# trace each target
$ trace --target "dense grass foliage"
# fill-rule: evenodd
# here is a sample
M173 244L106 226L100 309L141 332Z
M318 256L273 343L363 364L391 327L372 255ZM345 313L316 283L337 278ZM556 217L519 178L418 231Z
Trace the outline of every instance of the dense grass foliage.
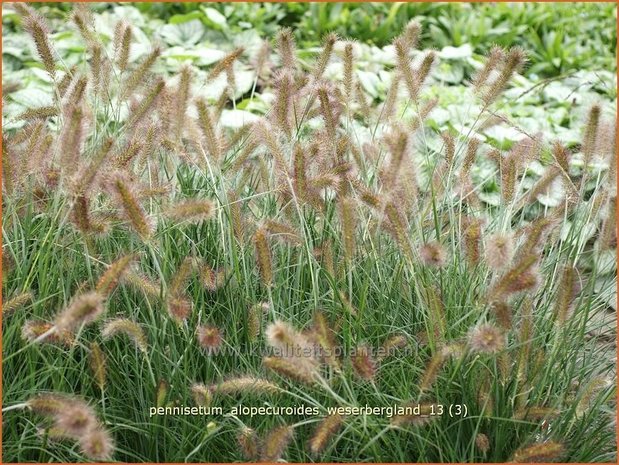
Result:
M615 461L613 336L598 325L616 294L616 158L613 84L602 75L564 109L557 121L546 124L527 113L520 125L519 99L551 84L517 89L533 51L512 45L488 47L492 33L478 35L488 56L477 65L456 36L440 41L432 17L456 16L458 6L411 5L297 5L258 5L270 14L264 24L297 24L302 29L278 29L266 40L206 51L201 45L224 27L219 16L198 6L139 6L167 20L157 33L165 42L153 45L144 32L150 28L133 7L82 6L70 11L15 5L4 13L18 33L30 34L33 60L18 60L16 47L5 58L9 69L28 79L7 89L3 115L3 458L4 462L111 460L138 462L320 461L443 462ZM375 48L318 30L307 11L333 16L349 10L352 24L363 24L362 15L395 8L422 14L417 22L397 13L389 31L374 31ZM471 59L459 101L454 103L445 63L454 57L448 39ZM152 408L197 407L223 409L210 415L151 415ZM309 409L254 416L232 410L237 406ZM251 6L218 5L229 28ZM502 6L475 6L480 17L495 9L520 25ZM54 31L38 12L68 15L68 25L50 18ZM384 408L380 415L353 411L365 407ZM303 47L303 41L319 41L320 48ZM433 39L441 50L424 49Z

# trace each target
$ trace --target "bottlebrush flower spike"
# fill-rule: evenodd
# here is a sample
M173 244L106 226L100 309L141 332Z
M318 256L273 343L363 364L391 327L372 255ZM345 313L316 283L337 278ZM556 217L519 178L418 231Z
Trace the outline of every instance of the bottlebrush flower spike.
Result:
M212 393L208 387L201 383L193 383L190 388L194 402L197 406L210 407L212 400Z
M33 301L33 296L32 292L28 291L19 294L6 301L2 305L2 316L5 317L11 314L15 311L21 308L29 303Z
M339 39L338 35L332 32L326 35L323 40L323 45L321 53L313 69L312 74L315 80L320 79L328 65L333 52L334 45Z
M163 51L159 46L156 46L127 78L122 88L121 97L123 100L132 95L137 88L144 82L147 75Z
M144 240L148 240L154 232L154 228L152 220L148 216L140 204L133 190L129 187L129 183L122 174L116 174L111 181L111 189L117 198L117 202L124 212L128 221L132 226L135 232Z
M263 284L267 287L271 287L273 284L273 273L271 253L268 242L266 230L263 226L257 229L254 235L254 243L258 267Z
M490 83L488 89L483 94L482 99L486 105L490 105L501 93L507 85L515 73L520 72L526 61L526 54L524 50L518 47L514 47L508 51L504 59L499 73L495 80Z
M239 434L238 433L237 440L242 454L245 459L249 461L257 461L260 456L262 446L259 437L253 429L247 427L243 427Z
M43 64L45 69L54 80L56 75L56 57L48 38L49 32L47 27L42 18L32 9L23 9L17 11L22 15L24 28L33 38L37 52Z
M94 378L100 390L103 391L106 383L106 360L105 355L100 348L98 344L93 342L90 346L90 357L89 355L91 369L93 373Z
M198 114L198 119L199 125L206 143L206 150L215 162L219 162L222 156L222 149L220 137L213 117L207 106L206 101L202 98L196 99L196 106Z
M53 324L37 320L27 320L23 325L21 334L22 338L30 342L38 341L42 343L59 344L68 347L72 346L75 341L74 336L71 331L67 330L61 331L56 330L43 340L37 339L44 334L48 333L53 328Z
M166 301L167 310L169 314L175 321L179 323L184 321L190 316L193 306L192 300L182 296L170 296Z
M294 37L290 28L284 28L279 31L276 38L277 50L281 61L282 67L293 72L296 70L296 45Z
M102 428L97 428L89 431L88 433L81 437L79 442L82 453L92 460L103 461L109 461L112 457L115 448L114 443L109 433Z
M422 260L425 265L435 267L441 267L445 265L447 260L447 254L445 249L440 243L436 241L432 241L425 244L421 247L420 251L420 255Z
M88 433L92 430L97 427L98 423L96 416L93 409L85 403L72 398L70 403L54 414L55 422L59 429L72 437L81 437Z
M530 446L519 448L513 455L512 461L516 463L549 462L557 459L564 453L564 446L560 443L553 441L545 441L545 442L534 444Z
M488 353L496 353L502 350L505 345L505 336L500 329L490 324L482 324L470 330L468 336L468 345L473 352Z
M351 355L351 364L357 376L362 379L368 381L372 381L376 375L377 365L369 347L365 345L360 345L355 349L354 354Z
M338 414L334 414L325 417L318 425L308 443L310 453L314 456L317 456L325 449L329 442L337 433L343 425L343 417Z
M222 346L223 342L223 338L221 332L218 327L208 325L198 327L196 334L199 345L205 350L208 355L212 355L218 353Z
M509 266L513 256L513 240L511 234L494 233L488 237L485 242L485 260L489 267L496 271L497 271Z
M489 439L487 435L483 433L478 433L475 438L475 444L478 449L483 453L481 454L485 454L489 451L490 447L490 443Z
M130 254L124 256L113 262L100 278L94 290L107 298L117 286L124 274L129 268L132 263L135 259L135 255Z
M213 394L228 395L232 395L241 393L258 395L263 394L274 394L280 392L280 389L277 385L266 380L249 376L242 376L244 377L233 378L212 386L211 385L210 390Z
M216 207L211 200L191 199L172 204L167 210L165 214L168 218L180 221L197 222L210 219L214 216Z
M54 321L54 325L57 331L61 333L66 330L73 330L82 325L86 325L91 323L98 319L104 312L103 298L98 292L88 292L88 293L80 295L73 299L69 306L57 315Z
M282 426L275 428L268 433L264 440L262 453L261 456L261 461L266 462L276 462L280 460L289 443L293 437L293 427L289 426Z
M141 326L133 321L123 318L116 318L118 319L113 319L106 322L102 330L102 336L105 340L119 334L126 334L132 341L143 353L147 353L148 347L147 339Z
M267 368L283 376L307 385L311 385L315 384L318 373L314 365L306 363L299 363L299 360L277 357L263 357L263 365Z

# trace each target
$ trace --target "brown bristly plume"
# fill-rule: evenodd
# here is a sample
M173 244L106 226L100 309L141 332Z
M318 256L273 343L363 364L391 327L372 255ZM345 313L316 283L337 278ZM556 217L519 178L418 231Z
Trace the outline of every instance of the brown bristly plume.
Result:
M69 110L70 115L68 119L68 125L66 122L63 126L60 137L60 145L59 143L61 165L66 173L70 174L79 161L80 154L84 138L84 124L83 119L84 115L82 107L78 106Z
M503 269L509 265L513 256L513 239L511 234L494 233L486 238L484 243L485 255L485 262L490 268L496 271Z
M101 331L103 339L108 339L118 334L126 334L138 349L144 353L147 353L148 349L148 344L146 336L141 326L137 323L131 320L124 318L116 318L106 322Z
M606 216L602 224L597 244L600 250L604 251L617 247L617 233L616 229L617 209L617 197L615 195L609 198Z
M548 462L557 460L564 452L564 446L560 443L550 440L543 442L534 444L526 447L522 447L515 451L513 456L512 461L516 463Z
M511 305L504 301L498 301L493 303L491 308L494 315L499 326L499 328L505 332L509 331L512 327L513 311Z
M156 46L125 80L121 93L122 98L125 99L133 94L136 89L143 83L154 64L161 54L163 50L158 46Z
M109 138L105 139L91 160L78 170L73 183L72 190L76 195L82 195L91 188L93 183L98 175L112 148L114 141L110 136Z
M538 283L538 276L534 268L539 259L538 255L532 253L524 256L513 264L495 283L490 289L488 293L488 298L489 302L494 302L502 299L512 294L535 287Z
M337 372L341 370L340 362L338 359L335 351L336 347L336 341L334 331L327 320L323 312L317 309L314 313L312 321L311 338L313 340L319 345L320 354L323 360Z
M585 131L582 144L583 162L583 173L586 173L588 167L595 152L597 144L598 134L598 129L600 124L601 108L599 104L595 104L590 108L587 119L587 123L585 127Z
M188 221L197 222L210 219L214 216L216 207L212 200L205 199L188 199L171 205L165 212L166 217L179 221L188 222Z
M257 229L254 235L254 242L257 264L263 284L268 287L273 286L273 273L271 252L267 236L267 231L263 226Z
M89 292L78 296L73 299L69 306L59 313L54 320L54 324L56 331L61 332L65 330L72 330L77 328L78 326L92 323L102 315L104 311L103 298L98 292Z
M481 89L486 83L492 72L498 68L505 58L506 54L503 48L495 45L491 49L487 59L483 67L476 75L472 83L474 88L477 93L481 93Z
M503 61L499 74L495 80L489 85L487 90L483 93L482 98L486 106L491 105L505 88L515 73L520 72L526 61L526 54L524 50L518 47L514 47L508 51Z
M293 90L293 76L291 72L285 70L277 74L275 81L276 91L276 98L273 107L273 116L274 122L284 133L287 137L291 137L292 131L291 133L290 113L293 106L292 104Z
M570 307L577 291L577 280L578 276L577 269L573 266L569 265L565 265L562 270L559 282L558 290L553 313L558 326L563 326L568 319Z
M165 88L165 83L163 79L157 79L131 114L127 123L127 127L134 127L152 110L155 105L158 98Z
M462 238L464 246L465 257L470 266L475 266L480 262L481 253L482 221L480 218L472 217L466 217L462 219L463 225L463 233Z
M325 123L325 127L330 140L332 141L336 140L337 122L332 110L332 104L329 97L328 87L325 85L319 85L317 89L320 107L320 113Z
M343 74L344 96L349 105L353 98L354 80L354 48L352 42L348 42L344 45L343 62L343 68L344 66Z
M500 329L489 323L474 326L468 333L468 346L472 352L485 353L495 353L501 351L505 345L505 337L503 333Z
M381 116L385 121L389 121L394 115L397 109L397 100L401 78L400 78L399 74L393 74L392 77L391 83L381 110Z
M129 186L128 182L122 175L118 174L111 180L111 189L117 198L117 202L124 212L127 220L131 225L136 233L144 240L149 240L154 231L154 227L151 218L149 218L143 208L140 204L134 192Z
M276 39L278 53L281 61L282 67L293 72L296 70L296 45L294 37L290 28L283 28L278 33Z
M403 253L409 260L413 260L413 254L409 239L407 234L408 226L406 218L402 211L397 207L394 201L389 201L385 206L385 214L392 229L392 233Z
M262 322L264 315L269 309L269 304L265 302L260 303L256 304L250 306L247 313L246 325L248 337L251 342L255 342L258 338L260 334L262 327Z
M408 339L405 335L401 334L394 334L386 339L381 346L380 351L377 357L377 361L380 362L385 359L393 355L396 350L406 348L409 343Z
M313 456L317 456L325 449L329 442L337 433L343 425L344 419L341 415L337 414L326 416L317 426L312 436L308 442L309 451Z
M175 113L174 120L176 140L180 140L184 131L187 108L190 97L190 87L193 76L192 69L190 66L183 66L180 71L179 83L175 98L176 98Z
M243 376L241 377L233 378L211 386L210 391L214 394L224 395L247 394L257 395L266 394L274 394L280 392L280 388L275 384L267 380L250 376Z
M106 358L100 347L95 341L90 344L90 365L94 379L100 391L104 390L106 382Z
M206 142L206 150L213 159L217 162L221 159L222 154L221 149L221 141L214 121L210 111L207 106L206 101L202 98L196 99L196 105L198 113L198 119L199 125Z
M292 426L281 426L273 429L267 434L263 442L263 447L261 455L261 462L276 462L280 460L293 436L294 430Z
M27 10L23 9L22 11L17 11L22 15L24 28L33 38L37 52L43 64L45 69L54 80L56 75L56 60L55 55L48 37L49 33L48 28L38 13L31 9ZM23 14L27 11L26 15Z
M408 48L413 49L418 47L420 38L422 30L420 23L414 20L412 20L407 23L401 36Z
M409 55L409 50L405 38L399 37L394 40L393 44L396 52L396 61L399 74L403 79L410 98L414 103L418 103L421 84L419 80L413 71L411 61Z
M168 313L178 324L186 320L190 315L193 308L193 303L188 297L184 296L180 296L170 295L166 300L166 305Z
M124 71L127 69L130 52L132 37L132 27L123 20L117 22L114 33L114 46L117 64L120 70Z
M223 336L221 330L217 326L211 325L202 325L197 328L196 335L198 343L203 350L209 355L217 354L221 349L223 342Z
M242 454L245 459L249 461L256 461L259 459L262 446L260 439L253 428L243 427L237 436L237 440Z
M232 68L234 62L244 53L244 47L239 47L234 50L226 55L212 68L207 77L207 81L211 81L217 78L222 72L226 72Z
M2 304L2 317L5 317L9 315L33 301L33 295L31 291L27 291L18 294L8 300L4 300Z
M112 292L115 289L125 273L135 259L135 257L132 253L127 255L123 256L112 263L99 279L95 288L96 291L105 297L109 296Z
M343 198L339 203L339 211L342 230L342 239L344 254L347 262L351 263L354 257L356 249L356 237L357 215L355 202L349 198Z
M307 363L300 363L292 359L280 357L263 357L263 365L267 368L277 373L282 376L307 385L312 385L316 383L316 377L318 374L315 367Z
M436 241L432 241L423 245L420 249L420 255L423 263L428 266L436 267L440 267L444 266L447 260L447 253L443 245Z
M199 406L208 407L211 405L212 399L212 393L208 387L201 383L193 383L190 388L190 389L194 403Z
M44 119L58 115L58 111L57 107L53 106L43 106L41 107L29 108L15 117L15 120L20 121L24 120L39 119Z
M362 344L362 345L357 346L350 358L351 364L356 375L363 380L368 381L373 381L377 371L377 364L371 352L371 349L366 345Z
M53 328L53 324L38 320L27 320L22 327L21 334L22 338L30 342L37 341L43 343L56 344L68 347L74 346L75 338L71 331L67 330L59 331L57 330L50 334L43 340L37 339L44 334L48 333Z
M518 337L518 341L520 348L518 352L517 365L517 378L520 382L525 380L529 371L529 360L532 348L533 332L533 303L530 298L526 298L522 304L521 311L521 315L520 327Z
M151 297L157 299L160 297L160 284L141 274L130 269L125 272L121 278L123 282L132 286L139 290L147 297Z
M318 59L313 68L312 75L316 81L323 76L325 70L329 63L331 57L333 53L333 49L335 44L339 38L337 34L332 32L326 35L323 39L323 47Z

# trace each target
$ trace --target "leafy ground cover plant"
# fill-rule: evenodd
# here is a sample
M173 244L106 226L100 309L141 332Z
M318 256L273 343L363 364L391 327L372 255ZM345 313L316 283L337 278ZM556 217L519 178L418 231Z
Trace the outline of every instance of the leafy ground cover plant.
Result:
M591 324L606 311L616 273L615 114L602 101L587 108L578 145L527 131L502 112L507 90L527 62L526 49L493 47L467 89L468 110L443 131L431 117L439 111L436 82L441 54L418 48L423 25L410 21L384 53L386 93L373 95L364 86L360 44L328 33L313 56L298 50L292 30L285 29L256 49L230 48L202 69L183 62L171 76L160 65L171 53L163 46L141 47L138 30L128 21L110 22L107 34L97 31L91 11L78 5L69 18L84 44L81 59L65 64L50 38L46 22L28 5L14 4L38 57L50 102L5 116L3 139L3 452L5 461L72 461L85 460L222 462L229 461L517 461L613 461L616 454L613 395L615 388L612 336ZM515 144L496 139L497 127L520 134ZM185 407L213 409L211 415L186 415ZM239 407L266 409L253 415ZM176 415L153 414L167 407Z

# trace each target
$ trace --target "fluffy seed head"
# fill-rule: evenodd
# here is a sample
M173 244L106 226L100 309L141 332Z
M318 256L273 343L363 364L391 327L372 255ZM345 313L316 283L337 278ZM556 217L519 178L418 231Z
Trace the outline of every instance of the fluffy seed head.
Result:
M215 206L213 202L209 200L193 199L176 203L169 208L166 213L166 216L173 219L181 221L190 221L197 222L209 219L213 217L215 210Z
M35 342L38 338L52 329L53 324L37 320L27 320L22 327L22 338L30 342ZM55 344L59 344L68 347L72 346L75 341L74 337L71 331L67 330L60 331L56 330L40 342Z
M198 327L197 332L197 339L199 344L209 355L217 353L221 348L223 342L223 338L221 332L217 327L209 325Z
M116 318L118 319L113 319L106 322L102 330L102 336L104 339L108 339L116 335L121 334L127 335L134 344L144 353L146 353L148 349L148 345L146 337L143 330L140 325L128 319L122 318Z
M82 453L90 459L100 461L107 461L111 459L114 451L114 443L109 433L105 430L101 428L89 430L88 433L81 437L79 442Z
M289 426L280 426L282 427L277 427L269 432L265 438L262 452L261 461L266 462L277 462L281 457L293 436L293 427Z
M90 347L90 366L93 373L94 378L100 390L103 391L106 383L106 360L105 355L102 351L97 343L93 342Z
M440 267L444 266L446 262L447 258L447 254L445 249L438 241L434 241L425 244L421 247L420 251L420 255L422 260L427 266Z
M273 394L279 392L280 388L275 384L263 379L248 376L241 377L230 379L218 384L211 386L210 390L213 394L230 395L241 393L250 393L255 395L266 394Z
M478 433L475 438L475 444L478 449L484 454L485 454L489 451L490 447L490 443L488 438L486 434L482 433Z
M128 269L135 258L135 256L131 254L124 256L113 262L100 278L96 286L95 290L103 296L109 296L116 287L124 274Z
M495 270L500 270L509 265L513 255L513 243L512 236L499 233L495 233L487 238L485 244L485 260L489 267Z
M273 274L271 252L268 242L266 229L261 226L254 235L254 244L258 267L263 284L267 287L271 287L273 284Z
M90 292L77 296L69 306L57 315L54 323L57 331L72 330L83 324L85 325L93 322L101 316L104 311L103 298L98 292Z
M26 305L33 300L33 296L32 292L28 291L19 294L10 299L2 304L2 316L5 317L9 315L18 309L19 309Z
M243 427L237 437L238 443L242 454L245 459L249 461L257 461L260 456L261 445L259 437L253 429L247 427Z
M80 437L86 434L97 425L97 420L94 412L92 408L83 402L72 402L72 403L56 413L55 418L56 424L61 430L74 437Z
M279 357L263 357L263 365L267 368L283 376L307 385L311 385L315 384L315 379L318 373L316 371L315 366L307 363L300 363L299 360L290 359Z
M324 450L328 443L339 430L343 424L343 417L338 414L326 416L316 428L313 435L308 442L310 452L313 456L317 456Z
M558 458L563 454L564 448L562 444L554 441L545 441L545 442L534 444L530 446L520 448L513 454L513 462L520 463L543 462L549 462Z
M210 389L201 383L194 383L190 388L194 402L197 406L210 407L212 399L212 394Z
M368 346L360 345L356 349L353 355L351 355L351 364L357 376L364 380L370 381L374 379L377 369L376 361L374 359Z
M472 351L483 353L496 353L503 349L505 342L505 337L500 329L490 324L482 324L472 329L468 335L468 344Z

